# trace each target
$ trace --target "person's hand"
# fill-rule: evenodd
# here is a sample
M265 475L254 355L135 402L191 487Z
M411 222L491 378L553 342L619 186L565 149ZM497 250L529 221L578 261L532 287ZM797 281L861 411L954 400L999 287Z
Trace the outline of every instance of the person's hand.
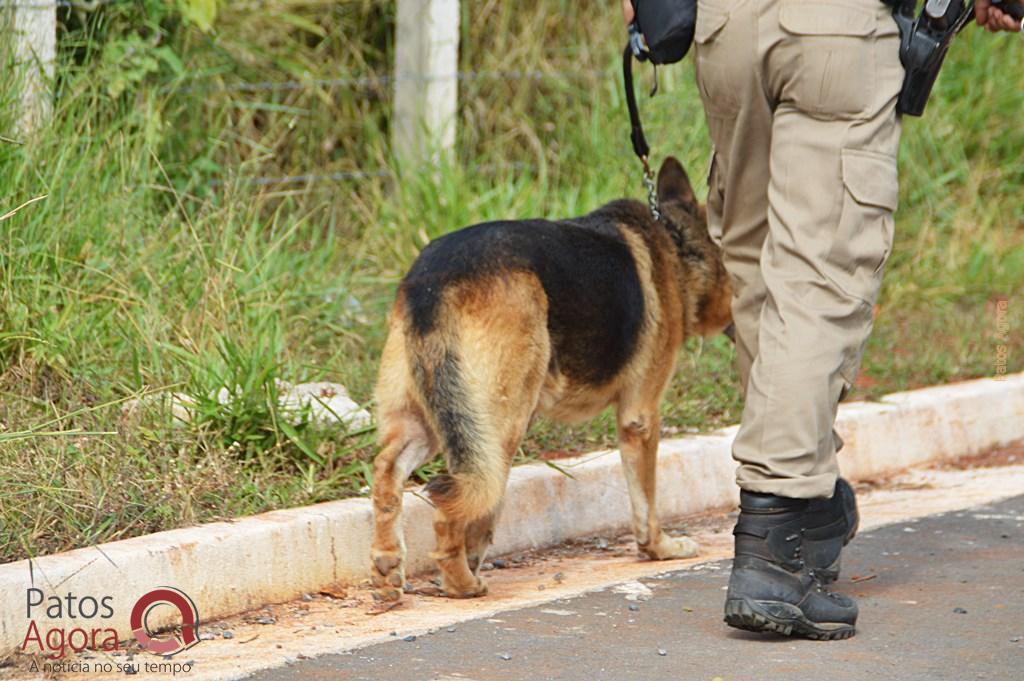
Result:
M1021 30L1021 23L992 4L991 0L976 0L975 9L975 17L979 26L986 28L991 32L1005 31L1018 32Z
M634 20L634 12L632 0L621 0L623 13L626 25L628 26ZM990 0L980 0L984 2L990 2Z

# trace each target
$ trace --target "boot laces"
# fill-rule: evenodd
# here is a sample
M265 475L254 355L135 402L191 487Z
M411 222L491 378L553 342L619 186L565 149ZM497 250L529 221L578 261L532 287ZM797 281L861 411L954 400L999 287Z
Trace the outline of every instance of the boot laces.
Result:
M833 600L838 601L841 597L840 595L829 590L829 588L822 582L820 577L812 567L806 571L812 580L813 587L815 591L824 595Z
M801 569L805 566L805 562L802 556L802 542L804 534L804 529L801 528L798 532L789 535L785 537L785 541L789 542L799 540L799 542L793 551L793 556Z

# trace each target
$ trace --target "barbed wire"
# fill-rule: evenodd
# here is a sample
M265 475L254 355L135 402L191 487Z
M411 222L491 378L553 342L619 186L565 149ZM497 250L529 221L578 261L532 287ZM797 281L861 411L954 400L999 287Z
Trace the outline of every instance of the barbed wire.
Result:
M340 171L322 174L310 173L296 175L241 177L230 180L221 180L213 179L208 182L208 186L216 188L227 185L238 184L262 186L280 184L310 184L328 181L349 181L385 177L392 175L389 169L380 169L372 171L355 170L351 171Z
M25 9L37 9L44 10L57 8L60 9L80 9L86 11L93 11L102 6L110 5L119 2L123 2L126 0L55 0L49 3L41 0L36 0L33 2L9 2L0 0L0 9L12 8Z
M346 87L354 89L382 89L399 82L433 82L451 80L466 82L480 80L531 80L536 81L582 79L599 77L607 74L604 70L588 69L551 71L529 70L463 70L451 74L435 75L404 74L275 81L242 81L221 84L209 83L182 86L166 85L160 91L180 93L188 93L207 90L251 92L276 91L290 91L315 88Z
M224 180L212 179L206 185L215 188L237 184L252 186L267 186L283 184L316 184L324 182L340 182L389 177L396 174L394 170L389 168L382 168L374 170L362 170L340 171L329 173L309 173L296 175L237 177L231 180ZM485 173L500 170L518 170L533 169L533 165L523 162L510 162L506 163L479 163L467 165L466 170Z
M461 70L446 74L428 75L412 73L379 74L346 77L305 79L221 82L199 82L216 76L193 76L174 83L165 83L158 91L173 94L185 94L200 91L249 92L273 92L342 87L354 90L381 90L401 82L474 81L564 81L599 78L608 75L606 70L594 68L567 70ZM322 173L313 172L290 175L240 176L230 179L211 179L205 184L212 189L237 184L253 186L292 185L308 185L326 182L345 182L390 177L397 173L387 167L370 170L357 169ZM31 0L27 2L0 1L0 10L8 8L37 9L71 8L92 11L107 5L124 3L128 0ZM478 172L492 172L499 169L520 170L534 167L521 162L468 165L466 169Z

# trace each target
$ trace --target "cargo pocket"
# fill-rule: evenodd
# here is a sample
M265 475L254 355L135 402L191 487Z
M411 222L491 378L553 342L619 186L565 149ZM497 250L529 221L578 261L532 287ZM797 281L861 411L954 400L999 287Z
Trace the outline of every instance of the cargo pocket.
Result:
M730 83L730 65L736 58L720 38L729 20L728 10L703 2L699 2L694 38L696 79L706 110L713 113L733 113L739 109L739 102L735 83Z
M854 118L864 115L875 96L876 74L874 36L877 25L876 13L864 3L853 3L840 0L783 0L780 7L779 24L790 37L782 51L789 55L786 81L783 87L783 99L792 102L798 110L823 118Z
M857 149L843 149L841 153L842 178L845 190L839 224L833 240L828 259L831 276L842 289L872 306L876 300L885 263L891 251L894 235L893 213L898 204L898 176L896 158L882 153Z

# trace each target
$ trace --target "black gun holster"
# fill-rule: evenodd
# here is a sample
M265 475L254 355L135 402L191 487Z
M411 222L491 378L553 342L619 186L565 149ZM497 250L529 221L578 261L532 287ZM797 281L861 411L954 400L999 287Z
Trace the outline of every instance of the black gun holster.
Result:
M897 104L898 114L921 117L952 40L973 15L973 0L927 0L915 19L914 12L916 3L912 0L894 0L893 15L900 32L900 58L906 73Z
M916 0L882 0L893 7L893 15L899 28L901 38L900 57L906 72L905 79L898 99L897 112L912 116L922 115L952 40L974 17L974 0L926 0L919 14L915 17ZM1019 0L993 0L993 6L1019 20L1024 20L1024 4Z

